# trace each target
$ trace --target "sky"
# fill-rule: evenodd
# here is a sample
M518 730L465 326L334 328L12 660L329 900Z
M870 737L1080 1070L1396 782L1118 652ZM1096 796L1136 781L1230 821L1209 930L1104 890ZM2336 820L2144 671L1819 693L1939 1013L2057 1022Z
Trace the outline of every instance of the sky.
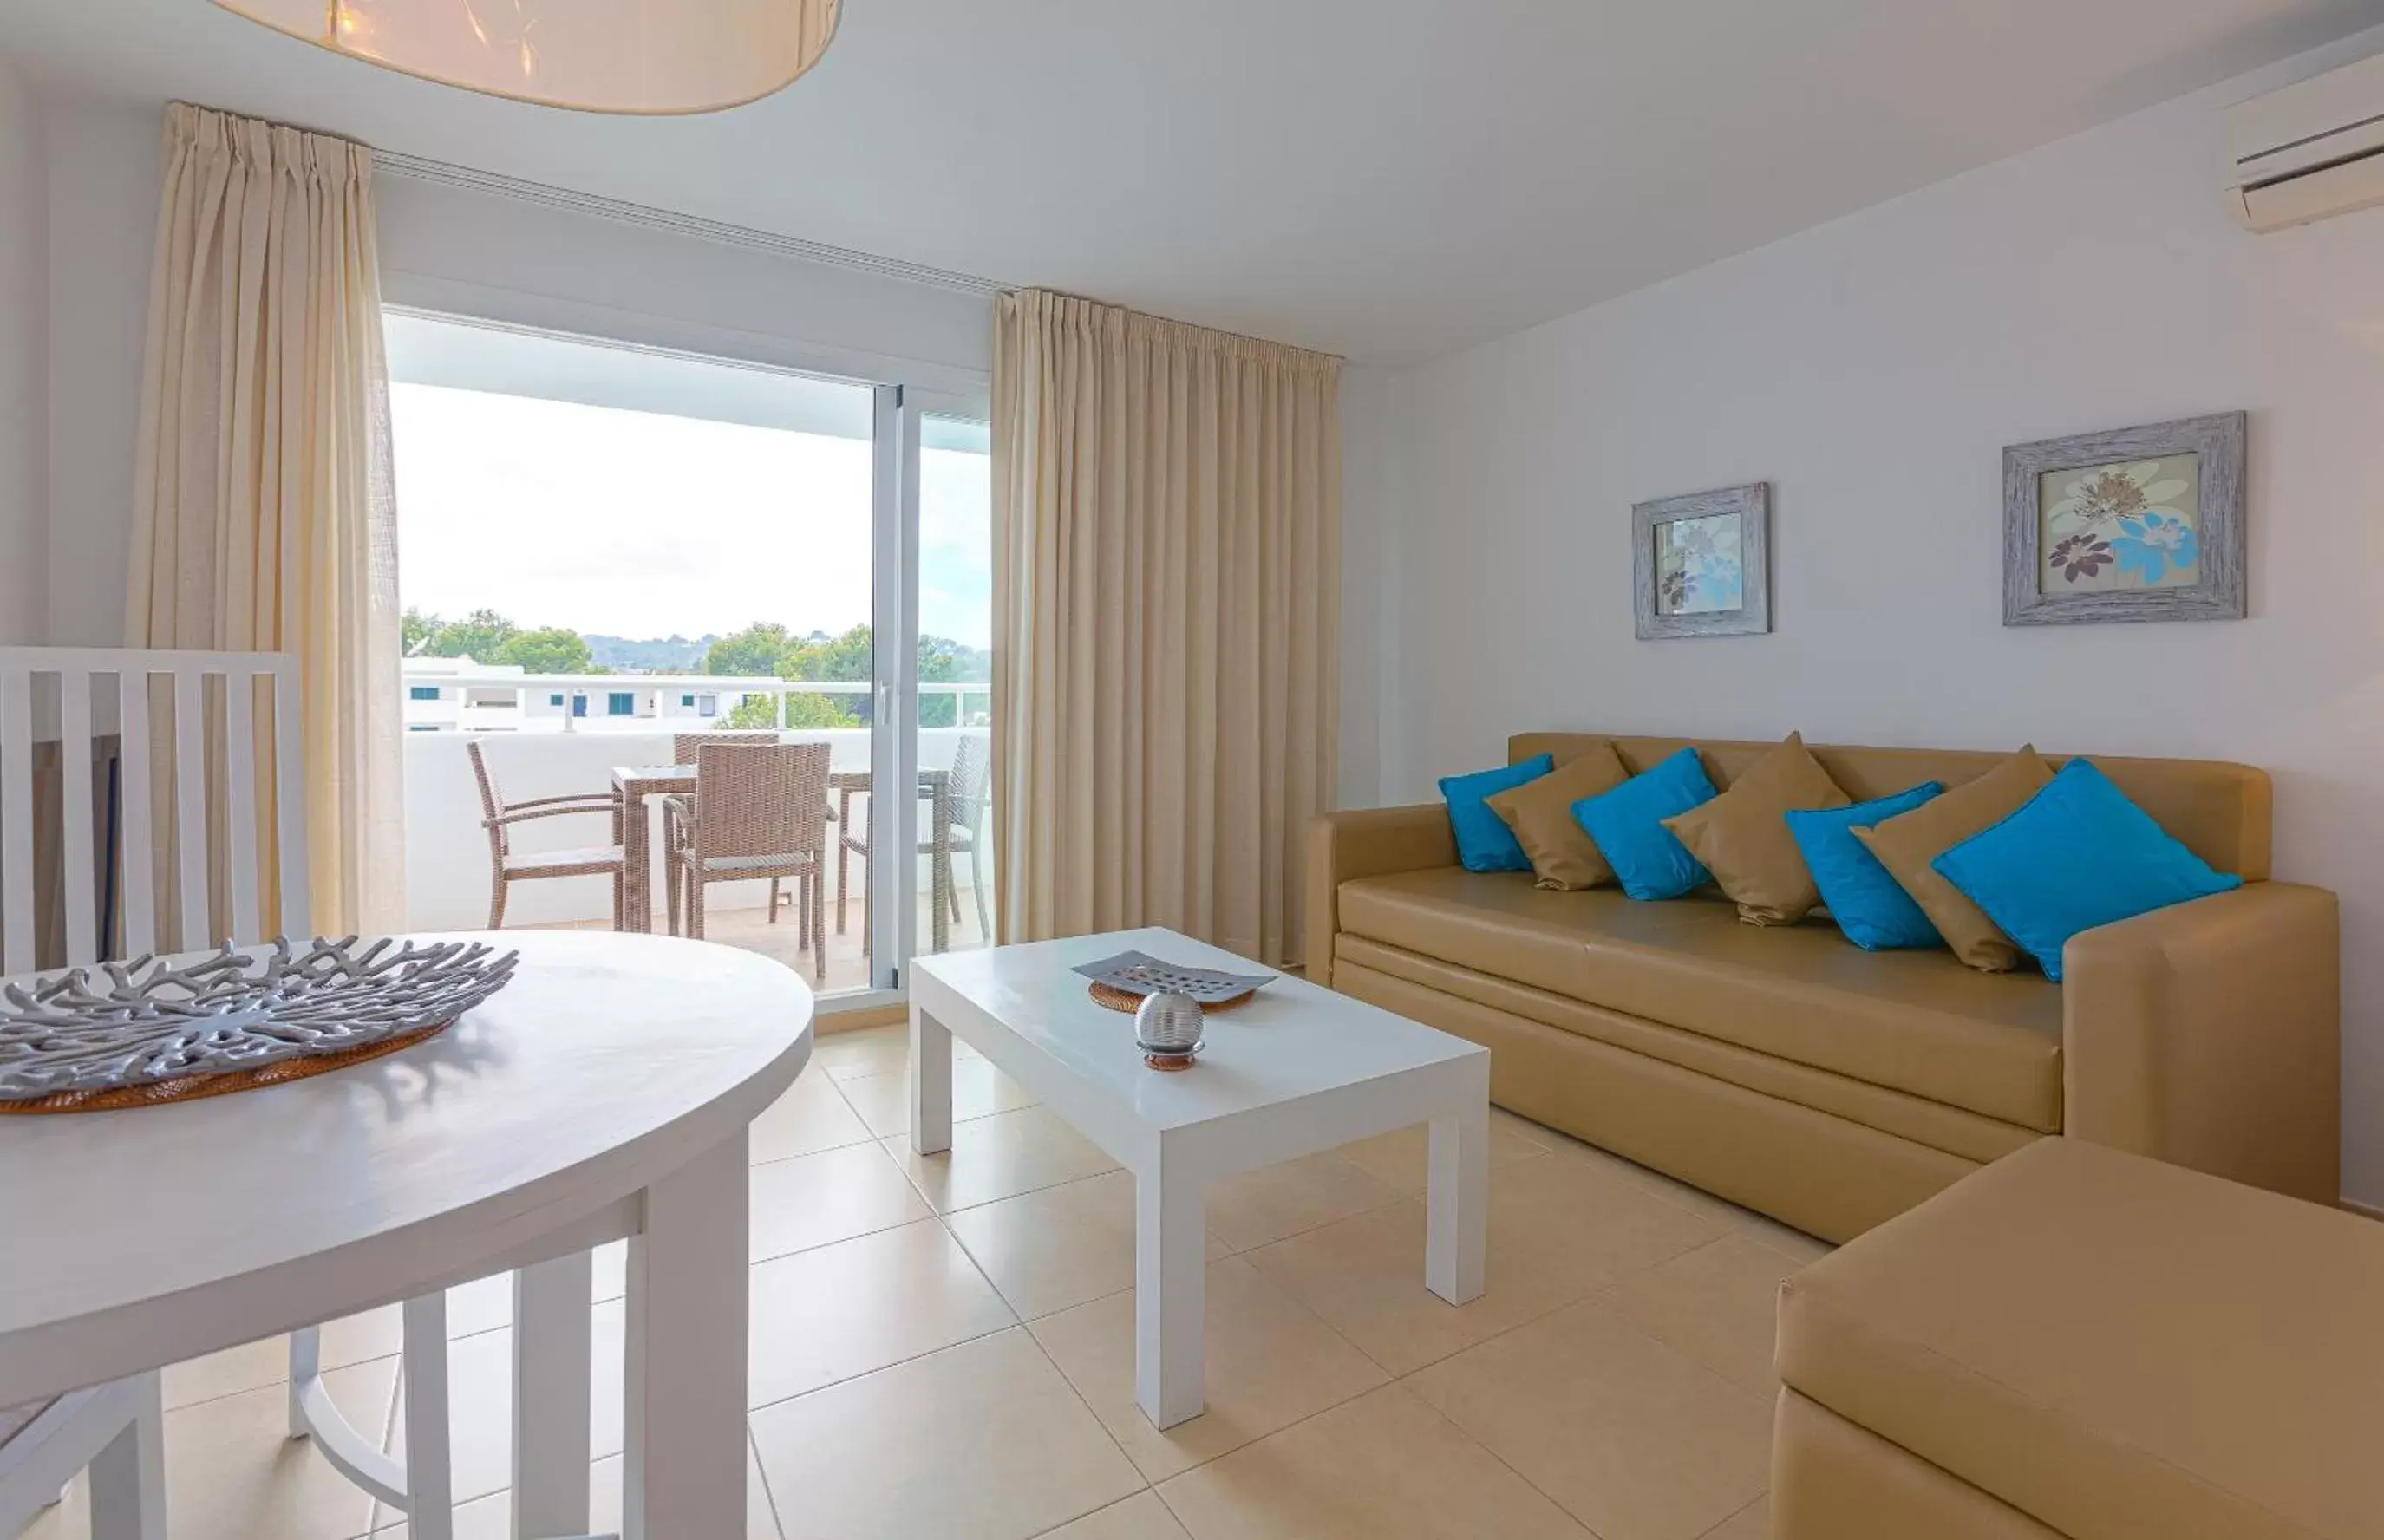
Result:
M866 440L404 381L391 386L402 603L447 618L491 607L525 627L553 626L638 640L725 634L761 620L833 635L871 618L872 451ZM989 460L983 453L924 449L921 482L921 630L982 648L990 640Z

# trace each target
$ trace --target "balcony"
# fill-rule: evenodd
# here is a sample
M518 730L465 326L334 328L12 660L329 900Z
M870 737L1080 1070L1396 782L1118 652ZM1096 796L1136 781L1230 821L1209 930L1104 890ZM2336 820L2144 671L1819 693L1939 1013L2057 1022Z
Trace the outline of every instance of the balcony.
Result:
M865 707L871 687L865 682L711 677L538 675L445 659L407 660L404 763L407 928L417 930L478 929L488 924L490 851L466 744L478 740L508 801L609 790L615 767L672 764L675 734L711 731L799 717L802 697L856 699ZM773 922L766 881L715 883L707 892L707 938L780 958L813 978L810 959L800 955L790 883ZM838 929L838 856L832 826L826 877L826 975L814 984L825 995L867 988L863 858L851 855ZM588 876L515 883L508 899L507 927L610 928L611 895L607 878ZM922 717L958 725L920 728L917 761L922 771L949 771L962 739L987 732L989 684L921 683ZM993 878L963 852L952 863L956 915L947 913L949 948L985 946L974 888ZM835 773L870 769L871 727L778 728L783 742L827 742ZM585 846L606 838L593 816L539 820L515 826L516 852ZM918 944L925 950L932 934L929 861L917 857ZM650 900L657 929L666 914L657 859ZM649 805L647 835L659 851L659 805ZM863 816L867 792L852 799L855 824Z

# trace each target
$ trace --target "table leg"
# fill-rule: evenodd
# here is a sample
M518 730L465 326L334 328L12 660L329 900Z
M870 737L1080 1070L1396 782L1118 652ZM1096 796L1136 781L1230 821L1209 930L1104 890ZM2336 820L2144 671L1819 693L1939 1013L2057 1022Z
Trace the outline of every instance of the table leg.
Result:
M1488 1112L1486 1099L1471 1099L1460 1109L1431 1121L1429 1127L1428 1201L1426 1284L1433 1292L1453 1304L1465 1304L1483 1293L1486 1234Z
M583 1250L516 1271L514 1282L513 1532L516 1540L582 1534L590 1530L591 1353L590 1337L592 1271L590 1255Z
M1204 1409L1205 1197L1199 1186L1162 1159L1154 1169L1136 1173L1136 1399L1147 1419L1163 1430L1199 1415Z
M741 1540L746 1533L749 1240L748 1138L742 1130L644 1190L644 1228L628 1241L623 1540Z
M917 1154L934 1154L950 1149L952 1115L952 1063L951 1038L949 1030L920 1008L914 1000L910 1009L911 1110L912 1142Z
M452 1540L453 1492L451 1459L445 1293L442 1289L404 1300L401 1308L404 1351L402 1361L406 1450L404 1471L408 1499L408 1533L424 1540Z

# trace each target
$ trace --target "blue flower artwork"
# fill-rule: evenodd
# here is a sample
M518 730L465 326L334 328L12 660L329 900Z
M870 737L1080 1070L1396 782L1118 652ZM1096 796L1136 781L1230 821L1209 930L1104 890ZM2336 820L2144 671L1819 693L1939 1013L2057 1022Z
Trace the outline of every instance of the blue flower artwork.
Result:
M1745 572L1741 542L1741 515L1732 513L1673 520L1657 526L1657 606L1659 615L1736 612L1745 606Z
M2197 525L2201 486L2198 453L2155 460L2048 473L2043 478L2043 546L2045 568L2041 583L2043 592L2191 587L2200 580Z

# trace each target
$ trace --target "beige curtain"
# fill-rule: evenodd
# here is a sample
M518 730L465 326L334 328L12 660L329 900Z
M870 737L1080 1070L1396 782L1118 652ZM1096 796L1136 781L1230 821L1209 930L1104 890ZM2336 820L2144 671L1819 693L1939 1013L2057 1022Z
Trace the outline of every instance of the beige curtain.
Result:
M994 378L995 781L1002 939L1015 941L1148 925L1164 925L1270 963L1298 957L1302 838L1310 817L1330 806L1336 760L1340 474L1337 359L1030 290L998 300Z
M301 659L305 795L315 925L329 932L393 929L403 919L398 610L385 366L368 150L345 141L175 103L166 111L160 208L151 288L127 626L130 646L293 652Z

